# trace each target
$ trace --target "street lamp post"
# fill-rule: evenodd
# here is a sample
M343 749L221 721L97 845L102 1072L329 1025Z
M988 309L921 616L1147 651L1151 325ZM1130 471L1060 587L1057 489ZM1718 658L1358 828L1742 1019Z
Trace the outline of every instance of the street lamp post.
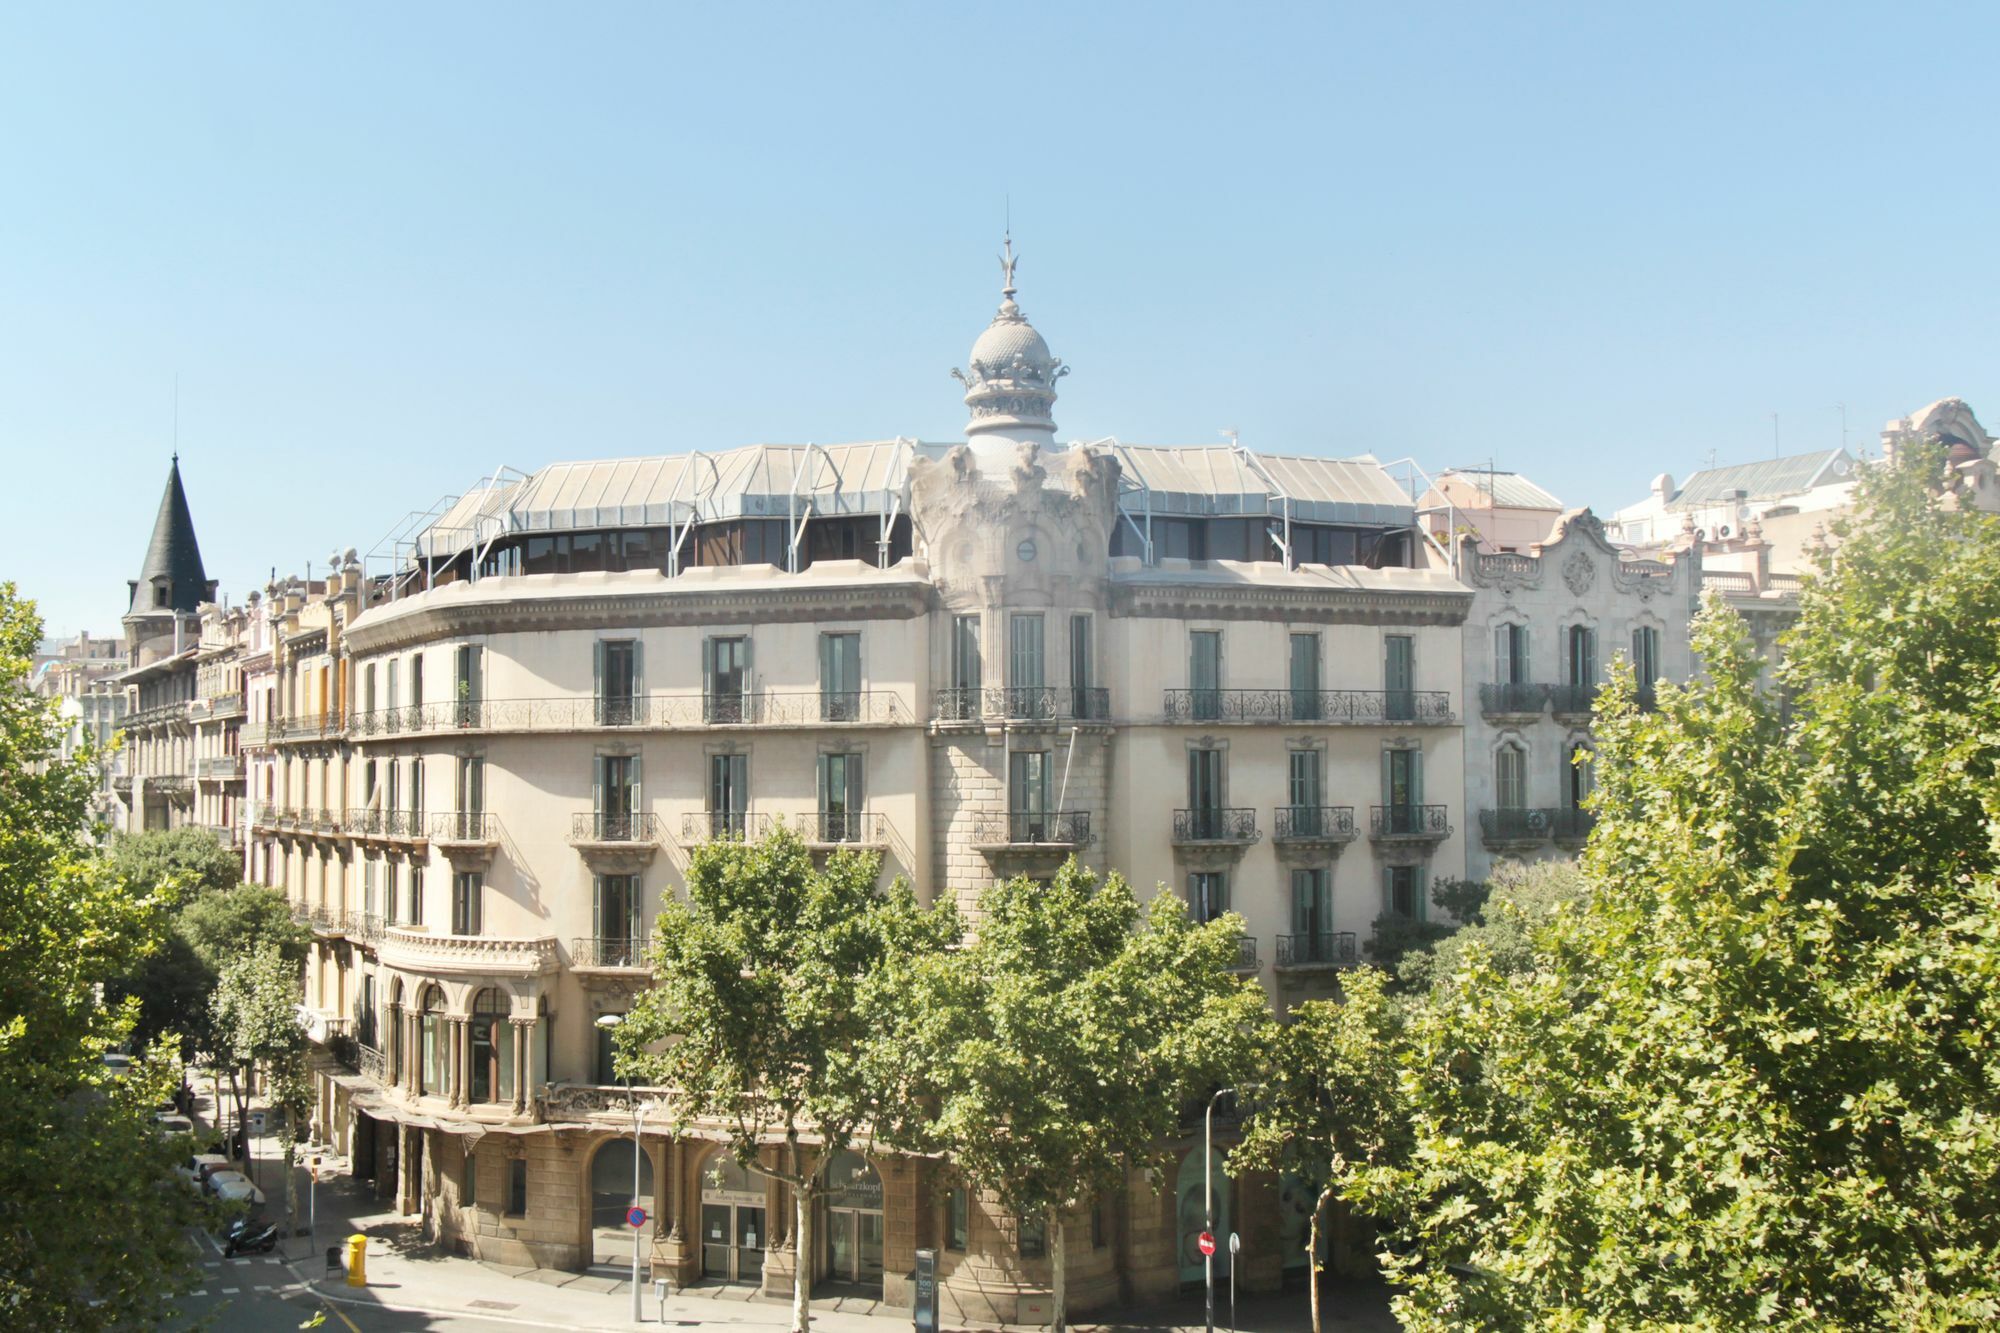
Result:
M1209 1098L1204 1116L1204 1232L1213 1238L1214 1221L1212 1174L1213 1151L1212 1142L1212 1118L1216 1103L1223 1095L1255 1090L1262 1085L1248 1084L1241 1089L1232 1086L1217 1089ZM1207 1333L1214 1333L1215 1290L1213 1276L1213 1239L1211 1241L1211 1252L1204 1255L1204 1272ZM1233 1252L1231 1261L1233 1276L1234 1258Z
M626 1073L624 1081L634 1114L634 1177L631 1208L641 1208L641 1179L643 1110L633 1092L630 1074ZM632 1227L631 1319L635 1324L642 1320L640 1269L641 1228ZM599 1016L595 1023L602 1029L611 1032L622 1024L623 1015L608 1014Z

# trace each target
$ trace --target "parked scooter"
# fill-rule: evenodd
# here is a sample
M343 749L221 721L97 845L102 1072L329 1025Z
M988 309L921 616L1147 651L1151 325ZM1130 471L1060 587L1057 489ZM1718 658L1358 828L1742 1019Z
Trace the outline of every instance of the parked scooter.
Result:
M278 1231L274 1223L260 1218L239 1218L231 1222L225 1234L224 1245L224 1257L231 1257L240 1253L271 1253L278 1244Z

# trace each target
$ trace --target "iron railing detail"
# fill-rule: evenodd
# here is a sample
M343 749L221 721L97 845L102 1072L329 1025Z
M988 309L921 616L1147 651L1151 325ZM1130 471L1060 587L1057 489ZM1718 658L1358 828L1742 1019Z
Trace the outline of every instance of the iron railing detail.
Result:
M1256 811L1252 808L1198 807L1177 809L1173 811L1172 840L1176 843L1208 842L1245 843L1257 841Z
M497 817L489 813L477 812L442 812L431 816L429 831L430 840L443 843L497 843L500 837Z
M609 968L646 969L645 955L650 943L645 936L628 934L619 936L580 937L572 939L570 948L571 966L578 968Z
M696 812L684 812L682 816L681 837L684 842L723 840L743 840L752 834L752 816L746 811L712 810ZM761 821L757 826L760 833L762 829Z
M982 813L976 817L973 838L974 844L980 846L1064 846L1079 848L1090 845L1092 840L1090 811L1047 811L1031 813Z
M1277 968L1320 966L1329 967L1352 967L1358 962L1357 938L1355 932L1314 932L1281 935L1277 937Z
M1165 719L1170 723L1250 723L1352 725L1445 724L1454 720L1448 691L1388 690L1195 689L1166 689L1164 696Z
M1238 936L1236 942L1236 957L1231 967L1232 971L1246 971L1253 972L1259 969L1258 942L1257 937L1245 934Z
M478 699L434 702L355 713L349 718L348 736L362 739L465 730L498 731L562 731L598 729L669 729L717 726L807 726L827 724L892 725L916 721L902 697L893 691L836 691L800 690L745 693Z
M795 825L806 841L821 844L883 845L888 841L887 817L879 813L855 811L821 811L795 817Z
M1504 843L1537 843L1548 839L1552 832L1551 812L1538 808L1498 808L1481 810L1479 816L1483 841L1489 844Z
M1587 716L1593 712L1599 685L1585 683L1571 683L1546 686L1551 713L1559 716Z
M1538 715L1547 704L1549 687L1545 684L1520 682L1490 682L1479 685L1481 713L1488 716L1503 715Z
M986 719L1012 721L1108 721L1110 717L1109 687L1047 686L1005 686L1001 687L954 687L935 690L932 716L935 721L977 721Z
M1445 805L1379 805L1371 808L1370 837L1375 838L1440 839L1450 835L1449 810Z
M1315 842L1348 841L1356 836L1354 810L1350 807L1304 806L1278 806L1275 813L1273 838L1280 842Z
M355 1049L357 1060L357 1072L379 1084L386 1086L388 1082L386 1058L383 1051L374 1046L357 1043Z
M576 812L572 816L571 842L576 843L656 843L660 836L658 816L651 813Z
M1580 844L1586 841L1596 822L1596 811L1569 807L1550 808L1544 812L1550 818L1552 838L1559 844Z

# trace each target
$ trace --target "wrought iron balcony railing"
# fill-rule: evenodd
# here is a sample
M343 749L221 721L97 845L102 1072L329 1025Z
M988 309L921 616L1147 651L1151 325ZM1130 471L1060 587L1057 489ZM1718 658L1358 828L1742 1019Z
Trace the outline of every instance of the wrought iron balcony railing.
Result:
M891 725L916 721L900 695L892 691L836 691L800 690L747 693L463 699L374 710L351 715L348 735L362 739L457 730L512 731L562 731L601 728L667 729L715 726L809 726L827 724Z
M1172 839L1174 843L1249 843L1257 840L1256 811L1251 808L1199 807L1178 809L1173 812Z
M1356 835L1353 807L1301 806L1279 806L1275 811L1274 840L1278 842L1342 842L1352 840Z
M1505 807L1481 810L1479 816L1483 841L1488 845L1507 844L1532 845L1549 839L1553 830L1550 812L1539 808Z
M499 842L499 827L496 815L480 812L442 812L430 817L429 836L432 841L442 843L490 844Z
M1541 714L1547 703L1549 687L1544 684L1520 682L1487 682L1479 686L1481 712L1487 716L1529 716Z
M696 812L684 812L682 816L681 835L683 842L727 840L743 840L751 831L751 816L746 811L713 810Z
M1559 844L1570 846L1580 845L1586 841L1596 822L1596 811L1570 807L1550 808L1544 812L1550 819L1552 838Z
M888 826L886 816L878 813L855 811L821 811L795 817L795 827L808 843L831 845L846 844L880 846L888 842Z
M658 816L651 813L635 813L577 812L572 815L571 843L657 843L660 836Z
M323 904L314 906L311 910L311 926L315 933L327 936L338 935L344 933L346 915L343 909Z
M1164 710L1167 723L1210 723L1364 725L1449 724L1453 719L1450 693L1441 691L1389 690L1193 689L1166 689Z
M574 938L571 942L570 955L572 968L646 969L645 954L650 942L643 935L625 935Z
M208 757L197 760L197 776L205 780L229 780L240 779L243 775L243 759L239 754Z
M221 719L241 716L245 711L245 702L240 692L208 697L203 700L208 718Z
M1551 713L1563 717L1582 717L1590 715L1594 710L1595 700L1599 687L1594 684L1569 683L1546 686Z
M1241 972L1254 972L1259 969L1258 942L1257 937L1245 934L1238 937L1236 941L1237 951L1231 970Z
M170 799L179 800L191 797L192 789L189 778L183 774L156 774L143 776L146 788L150 793L164 796Z
M973 833L973 845L983 847L1034 847L1057 846L1080 848L1090 845L1092 840L1090 811L1046 811L1029 813L982 813L976 817Z
M1046 686L1010 686L975 688L953 687L935 691L932 717L938 721L975 721L987 719L1014 721L1107 721L1111 718L1108 687Z
M349 938L368 943L376 942L381 938L385 923L383 916L378 913L359 911L349 911L345 918L345 932Z
M1451 833L1448 807L1441 805L1379 805L1371 808L1370 837L1380 839L1442 839Z
M1354 932L1311 932L1277 936L1277 968L1326 967L1350 967L1356 965L1358 958L1357 938Z
M355 1049L357 1060L357 1072L380 1085L386 1085L388 1081L386 1058L382 1050L374 1046L357 1043Z

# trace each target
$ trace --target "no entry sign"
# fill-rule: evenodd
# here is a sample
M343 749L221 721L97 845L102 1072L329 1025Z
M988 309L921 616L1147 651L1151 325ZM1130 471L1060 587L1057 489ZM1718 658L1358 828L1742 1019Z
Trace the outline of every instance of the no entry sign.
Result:
M1216 1251L1216 1243L1214 1235L1206 1230L1198 1235L1198 1248L1203 1256L1212 1256Z
M635 1229L642 1228L649 1218L644 1208L635 1206L628 1209L626 1219L629 1226Z

